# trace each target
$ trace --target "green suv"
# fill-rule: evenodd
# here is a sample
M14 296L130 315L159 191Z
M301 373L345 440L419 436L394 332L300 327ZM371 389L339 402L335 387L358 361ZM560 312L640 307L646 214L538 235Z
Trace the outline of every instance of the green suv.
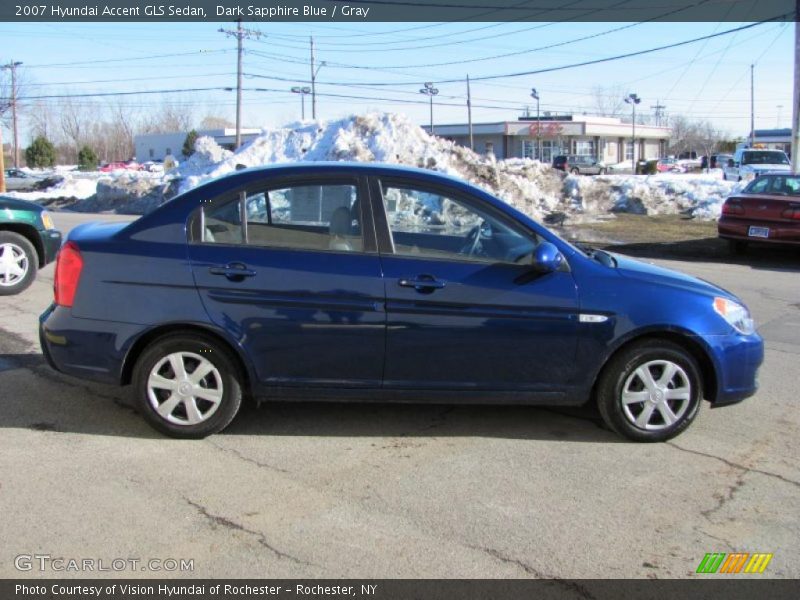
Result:
M28 288L35 278L38 269L53 261L61 245L62 234L55 229L51 216L43 207L34 203L0 195L0 296L16 294Z

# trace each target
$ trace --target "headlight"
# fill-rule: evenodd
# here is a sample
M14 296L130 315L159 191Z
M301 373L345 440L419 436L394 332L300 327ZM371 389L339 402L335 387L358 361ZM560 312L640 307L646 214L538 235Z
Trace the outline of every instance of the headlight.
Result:
M754 322L745 306L725 298L719 297L715 297L713 303L713 307L716 313L723 317L737 332L747 335L754 333L755 329Z
M56 229L55 228L52 218L49 212L45 211L41 211L41 218L44 226L46 230Z

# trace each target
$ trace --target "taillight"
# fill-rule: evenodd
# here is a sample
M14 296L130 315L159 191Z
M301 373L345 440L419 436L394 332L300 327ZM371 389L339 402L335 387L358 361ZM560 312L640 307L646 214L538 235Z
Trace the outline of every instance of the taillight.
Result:
M54 288L55 304L66 307L72 307L77 289L83 265L83 260L78 247L74 242L69 241L60 249L57 258L54 281Z
M785 218L796 220L800 220L800 206L791 206L783 210L781 214Z
M744 208L741 203L737 200L727 199L722 207L722 214L729 215L741 215L745 213Z

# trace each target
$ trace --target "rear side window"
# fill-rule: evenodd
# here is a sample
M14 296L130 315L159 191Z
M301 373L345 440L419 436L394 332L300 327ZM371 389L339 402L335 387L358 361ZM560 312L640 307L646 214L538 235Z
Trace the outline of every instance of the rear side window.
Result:
M352 252L360 252L364 249L357 187L353 184L294 185L240 192L231 197L203 207L202 224L200 235L202 243L243 244L256 246Z

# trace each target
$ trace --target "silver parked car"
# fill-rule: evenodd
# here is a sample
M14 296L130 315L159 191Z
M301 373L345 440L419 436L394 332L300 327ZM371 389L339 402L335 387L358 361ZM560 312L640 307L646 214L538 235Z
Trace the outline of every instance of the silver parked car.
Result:
M31 174L19 169L12 168L4 171L5 179L6 191L15 191L24 192L44 190L58 183L63 179L59 176L40 176Z

